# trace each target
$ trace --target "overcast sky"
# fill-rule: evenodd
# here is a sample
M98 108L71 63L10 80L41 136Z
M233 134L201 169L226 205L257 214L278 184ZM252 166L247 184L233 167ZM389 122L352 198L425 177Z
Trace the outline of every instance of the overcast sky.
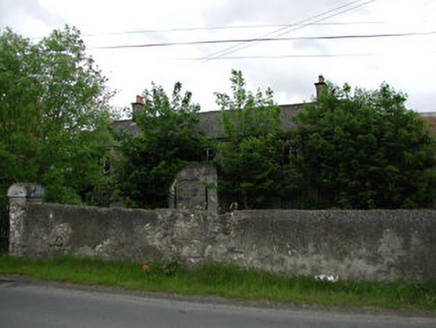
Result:
M408 107L420 112L436 111L436 0L267 0L161 0L157 1L141 0L0 0L0 28L10 27L17 33L29 38L36 38L48 35L52 30L68 24L76 27L81 31L88 50L109 80L109 86L118 91L111 105L126 107L154 81L170 93L175 82L182 82L184 90L192 91L194 101L200 104L203 111L216 110L214 92L230 92L229 80L231 69L243 70L249 90L272 88L277 104L309 102L315 93L314 84L319 74L336 84L348 84L374 90L384 81L409 95ZM287 40L244 43L212 43L170 46L108 49L97 49L103 47L221 40L252 39L257 38L283 38ZM320 39L318 37L334 36L403 34L428 33L423 35L370 38Z

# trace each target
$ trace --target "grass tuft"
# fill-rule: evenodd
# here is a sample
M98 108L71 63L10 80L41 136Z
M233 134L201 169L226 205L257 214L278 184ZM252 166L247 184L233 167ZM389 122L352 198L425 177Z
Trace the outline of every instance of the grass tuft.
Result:
M64 256L59 256L42 259L17 258L0 254L0 274L19 274L42 280L50 280L70 282L78 284L92 284L109 286L117 288L201 295L213 294L225 297L286 302L302 302L314 304L344 306L375 306L385 308L403 308L436 311L436 283L425 283L419 280L411 284L401 283L388 283L341 281L334 283L317 280L308 276L291 277L254 270L250 270L222 264L205 264L189 268L182 267L177 258L169 258L159 262L145 263Z

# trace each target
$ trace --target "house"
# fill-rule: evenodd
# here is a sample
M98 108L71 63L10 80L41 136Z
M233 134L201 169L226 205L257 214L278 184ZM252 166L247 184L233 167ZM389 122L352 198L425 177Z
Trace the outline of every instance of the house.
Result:
M430 128L432 132L436 134L436 112L424 112L418 114L426 121L427 121Z
M171 187L171 196L168 204L170 208L179 208L177 207L204 209L216 211L219 203L216 189L209 187L217 183L217 169L212 163L198 163L189 166L180 171L177 175ZM224 134L222 130L219 115L221 111L199 112L199 122L193 127L196 131L201 132L209 138L221 140L225 138ZM307 103L297 104L280 105L280 118L282 130L291 130L295 128L295 124L292 122L291 117L302 111ZM112 127L115 131L120 130L134 134L138 134L140 131L135 122L131 120L114 121ZM422 113L421 116L430 123L431 129L436 133L436 113ZM320 75L315 85L317 99L326 86L323 76ZM144 105L144 99L140 96L136 96L136 102L132 103L132 109L133 113L141 110ZM288 201L288 206L295 208L299 208L299 195L292 195L293 201ZM312 192L317 194L315 198L319 200L328 197L318 190Z
M216 188L209 187L217 184L217 169L215 165L210 163L198 163L190 165L179 172L170 188L170 198L168 204L169 208L176 208L205 209L214 211L218 211L219 203L218 196ZM225 138L221 125L219 116L220 111L199 112L199 121L194 127L195 130L210 138L221 140ZM290 130L294 128L294 124L290 118L297 113L303 110L305 104L280 105L280 117L281 125L284 130ZM141 132L135 122L131 120L120 120L112 123L112 129L115 131L124 131L133 134L137 134ZM133 115L137 112L142 110L144 104L144 100L141 96L137 96L135 101L132 105L132 111ZM318 82L315 84L318 97L326 84L323 77L319 76ZM210 158L214 156L208 153L206 157Z
M223 138L223 134L218 116L221 111L211 111L207 112L200 112L200 121L194 127L196 131L201 132L210 138L219 139ZM301 111L307 103L295 104L279 105L280 109L280 115L281 125L284 130L291 130L295 125L290 119L290 117ZM132 120L121 120L112 122L112 127L115 131L122 130L134 134L140 133L139 129ZM144 101L142 97L138 95L135 102L131 104L132 106L132 113L139 111L144 107ZM320 75L317 82L315 84L317 96L319 96L326 84L322 75Z

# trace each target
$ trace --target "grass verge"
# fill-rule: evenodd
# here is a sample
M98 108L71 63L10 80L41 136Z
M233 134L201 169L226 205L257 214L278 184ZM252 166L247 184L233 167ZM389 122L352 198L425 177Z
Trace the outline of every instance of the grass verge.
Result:
M243 269L228 265L208 264L200 265L193 268L183 268L174 258L161 262L143 264L127 261L118 261L89 258L79 258L66 256L41 259L18 258L0 255L0 274L18 274L42 280L62 281L80 284L97 284L116 288L195 295L208 295L212 294L225 297L265 301L294 302L335 306L373 306L385 308L401 308L436 312L436 283L413 282L412 284L340 281L335 283L320 281L310 277L290 277L259 271Z

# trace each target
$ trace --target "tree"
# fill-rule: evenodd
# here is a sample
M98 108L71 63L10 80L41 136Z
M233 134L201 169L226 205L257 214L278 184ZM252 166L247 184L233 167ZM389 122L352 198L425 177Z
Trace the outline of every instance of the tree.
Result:
M245 89L245 81L241 71L232 70L231 80L232 96L222 93L216 93L217 101L221 108L221 122L225 141L219 144L217 157L216 161L220 168L219 183L219 191L231 203L238 203L243 208L262 208L271 206L271 202L279 200L293 186L290 181L292 174L288 166L284 165L283 160L284 140L280 125L280 108L274 103L272 90L268 89L264 94L259 89L255 94Z
M435 139L420 117L405 107L406 96L402 92L397 92L385 83L376 91L367 91L357 88L353 93L347 84L342 89L329 83L320 100L307 106L306 110L295 117L295 122L300 125L295 137L300 150L293 160L305 177L307 190L316 190L329 194L323 207L331 207L361 209L384 208L413 208L430 207L434 205L436 183L435 164Z
M35 44L8 29L4 30L0 36L0 178L4 190L12 183L27 181L38 182L46 186L46 200L67 203L77 203L83 200L92 187L103 183L104 179L101 168L98 164L98 158L104 155L109 143L108 125L110 116L107 104L110 94L105 86L106 80L96 67L92 59L85 54L85 46L77 29L67 27L63 30L55 30L47 37Z
M143 109L133 114L133 118L141 132L137 135L125 133L118 136L119 144L118 148L120 155L114 169L116 184L121 196L129 207L155 208L168 206L168 201L170 186L179 170L189 163L204 160L206 153L206 149L211 144L204 137L194 130L194 126L199 120L199 105L191 103L191 93L187 92L182 96L181 91L182 87L181 83L176 83L170 100L163 88L153 84L151 90L144 90L144 98L145 102Z

